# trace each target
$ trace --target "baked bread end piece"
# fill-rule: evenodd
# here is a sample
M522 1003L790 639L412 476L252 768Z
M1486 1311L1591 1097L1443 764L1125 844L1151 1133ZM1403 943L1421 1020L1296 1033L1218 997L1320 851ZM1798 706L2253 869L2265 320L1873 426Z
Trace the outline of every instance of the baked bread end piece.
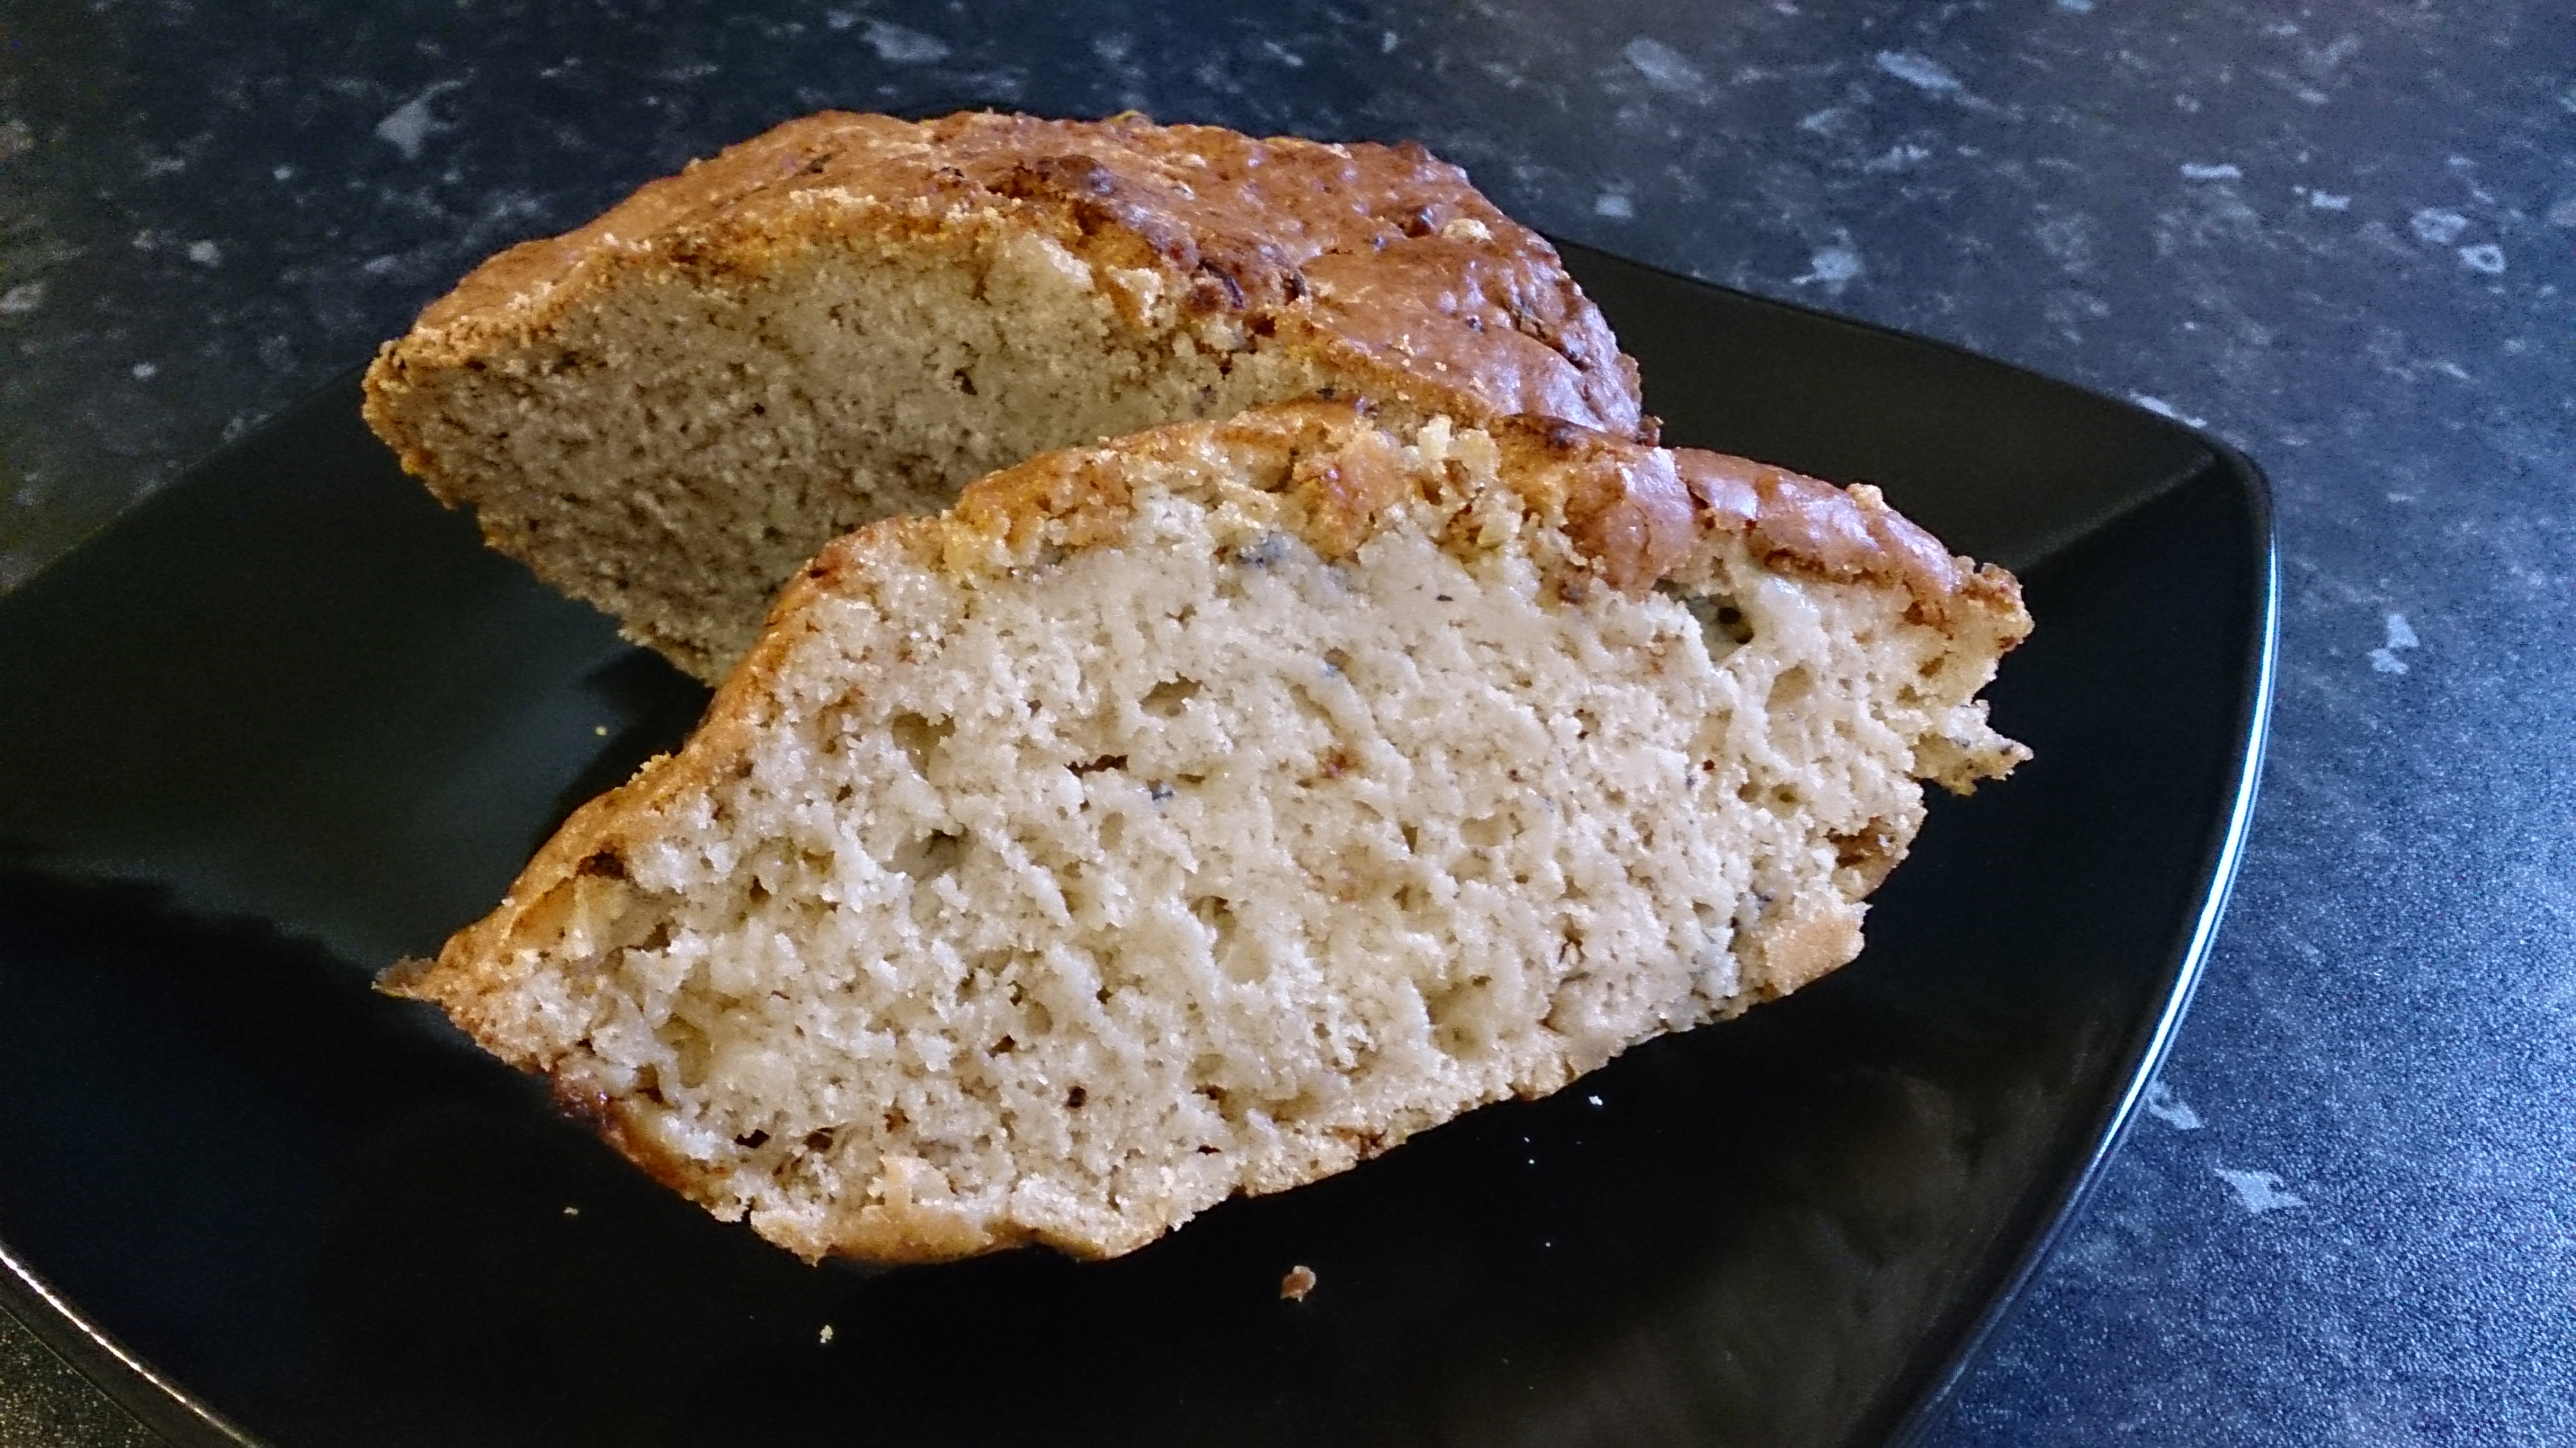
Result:
M944 509L968 481L1042 451L1334 390L1420 420L1536 413L1642 437L1636 369L1542 238L1504 217L1456 169L1414 146L1339 145L1121 118L1089 123L971 112L925 122L830 112L793 121L652 184L582 229L512 248L479 267L379 354L366 379L365 418L438 499L474 510L486 540L562 591L615 615L627 635L712 684L750 647L777 589L826 542L877 518Z

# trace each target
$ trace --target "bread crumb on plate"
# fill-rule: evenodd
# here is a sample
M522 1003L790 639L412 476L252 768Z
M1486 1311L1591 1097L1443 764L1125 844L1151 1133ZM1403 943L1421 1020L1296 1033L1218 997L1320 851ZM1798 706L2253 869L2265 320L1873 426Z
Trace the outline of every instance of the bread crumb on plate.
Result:
M1279 1292L1283 1300L1303 1302L1318 1284L1318 1276L1310 1267L1300 1264L1291 1268L1281 1281Z

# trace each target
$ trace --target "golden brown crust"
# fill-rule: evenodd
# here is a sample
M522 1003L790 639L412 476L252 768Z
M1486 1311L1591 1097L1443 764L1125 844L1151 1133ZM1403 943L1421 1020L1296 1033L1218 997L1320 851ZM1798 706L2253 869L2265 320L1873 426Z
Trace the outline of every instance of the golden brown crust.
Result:
M1936 538L1887 505L1879 489L1862 483L1846 488L1766 464L1697 449L1675 449L1675 467L1705 517L1731 519L1750 531L1757 554L1766 564L1837 581L1877 578L1902 584L1930 622L1947 629L1958 611L1975 610L1995 619L2008 649L2029 633L2018 582L2005 570L1949 554Z
M1595 561L1607 583L1629 593L1642 593L1664 578L1694 550L1696 531L1693 501L1675 468L1673 453L1640 447L1554 419L1516 418L1498 425L1493 432L1508 459L1516 454L1534 463L1524 475L1552 480L1561 492L1539 502L1538 510L1563 525L1578 548ZM1523 470L1507 468L1508 475L1523 475Z
M710 277L761 269L833 235L936 236L1004 225L1033 229L1099 269L1147 274L1188 312L1232 316L1256 345L1301 349L1419 411L1482 419L1528 412L1651 440L1652 422L1640 415L1635 367L1544 240L1503 216L1454 168L1413 145L1330 145L1292 138L1262 140L1207 126L1158 127L1134 115L1090 123L972 112L914 124L882 116L825 113L789 122L642 189L586 227L501 252L423 313L410 336L387 346L369 377L371 418L410 367L454 366L519 345L627 268L672 268ZM1112 288L1132 310L1136 288Z

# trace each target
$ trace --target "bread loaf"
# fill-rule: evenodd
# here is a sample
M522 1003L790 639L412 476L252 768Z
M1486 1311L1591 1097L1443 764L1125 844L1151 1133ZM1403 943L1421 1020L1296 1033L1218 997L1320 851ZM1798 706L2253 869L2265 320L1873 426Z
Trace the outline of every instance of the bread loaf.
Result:
M1924 814L1919 779L1963 790L2024 758L1973 697L2029 626L2010 575L1953 558L1876 496L1710 453L1668 452L1555 421L1387 427L1352 405L1310 401L1041 456L972 485L946 515L885 521L829 545L802 573L688 745L574 815L489 916L387 987L438 1004L487 1048L535 1072L649 1172L796 1253L919 1262L1037 1241L1085 1257L1127 1252L1234 1192L1275 1192L1339 1170L1486 1101L1547 1093L1641 1039L1731 1014L1809 982L1859 951L1862 901L1906 850Z
M965 114L925 123L828 113L788 124L662 181L569 235L518 246L484 264L380 353L366 380L366 418L442 501L474 508L486 540L711 684L749 647L776 588L828 540L880 516L938 511L971 479L1041 451L1327 391L1372 399L1392 421L1539 414L1642 437L1635 368L1545 244L1418 147L1253 139L1217 128Z

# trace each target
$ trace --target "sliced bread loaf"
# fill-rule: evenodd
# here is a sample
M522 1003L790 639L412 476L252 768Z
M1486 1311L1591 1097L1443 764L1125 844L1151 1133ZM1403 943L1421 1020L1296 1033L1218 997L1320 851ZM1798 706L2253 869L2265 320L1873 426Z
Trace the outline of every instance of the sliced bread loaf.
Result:
M479 268L380 354L366 381L366 418L441 500L474 508L486 540L710 683L749 647L777 587L828 540L880 516L937 511L969 480L1040 451L1332 390L1373 399L1391 420L1539 414L1642 437L1635 368L1541 238L1505 218L1454 168L1413 147L1255 139L1217 128L964 114L926 123L827 113L790 123L643 190L579 231L513 248Z
M1127 1252L1232 1193L1277 1191L1335 1172L1482 1102L1552 1091L1629 1045L1794 990L1858 952L1863 899L1906 850L1924 814L1919 779L1963 790L2024 758L1973 697L2029 626L2010 575L1954 558L1877 498L1731 458L1646 447L1553 422L1388 430L1350 406L1311 401L1042 456L974 484L946 516L887 521L831 544L800 574L691 742L572 817L490 916L387 986L438 1004L491 1051L552 1078L560 1097L660 1179L797 1253L913 1262L1038 1241L1085 1257Z

